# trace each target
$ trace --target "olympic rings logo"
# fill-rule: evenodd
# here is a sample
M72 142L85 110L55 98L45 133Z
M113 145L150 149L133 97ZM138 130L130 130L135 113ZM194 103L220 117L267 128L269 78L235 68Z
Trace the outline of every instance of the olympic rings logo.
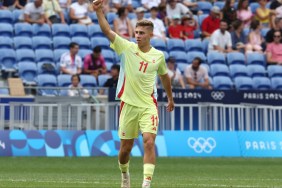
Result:
M216 146L216 142L214 138L210 137L209 137L206 139L202 137L197 138L191 137L189 137L187 141L189 147L193 149L196 153L211 153Z
M225 93L223 92L222 92L215 91L211 92L211 97L215 100L221 100L225 97Z

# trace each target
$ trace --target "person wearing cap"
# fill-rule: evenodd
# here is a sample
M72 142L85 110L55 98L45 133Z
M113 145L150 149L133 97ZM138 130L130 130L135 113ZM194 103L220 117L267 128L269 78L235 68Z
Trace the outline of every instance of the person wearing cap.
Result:
M43 6L43 1L41 0L36 0L33 2L27 3L24 9L23 18L25 22L32 24L36 23L37 24L44 24L46 19L45 16L44 10L42 4Z
M168 19L172 22L173 16L176 15L180 15L180 16L184 15L188 13L190 13L189 7L188 9L185 5L181 4L183 3L178 3L178 1L176 0L169 0L167 5L166 6L167 15Z
M153 7L158 7L160 5L161 1L162 0L142 0L141 3L146 10L149 10Z
M197 30L198 26L198 24L196 20L194 19L192 15L188 14L184 16L183 15L181 23L182 25L182 36L184 40L189 39L194 39L194 31Z
M204 38L209 37L210 37L213 32L219 28L220 22L220 8L216 6L213 6L211 10L210 15L203 20L202 25L202 34Z
M153 38L161 39L165 41L166 41L166 33L165 35L166 30L164 26L164 25L163 21L157 18L158 12L158 8L156 7L152 7L150 11L151 15L151 16L148 20L152 22L154 26L153 34Z
M173 21L171 25L170 25L168 29L169 37L172 38L180 39L183 38L182 33L182 25L180 23L180 15L174 15L173 17Z
M185 89L185 84L182 76L180 71L177 67L176 62L174 57L169 57L168 62L167 60L168 72L168 76L169 76L171 80L171 84L173 88L180 88Z
M146 9L142 7L138 7L135 12L137 17L132 19L131 20L132 30L133 28L133 33L134 33L136 25L137 22L144 19L144 14L146 10Z
M226 20L221 20L220 23L220 28L214 31L211 36L208 48L208 52L215 51L223 53L227 53L232 51L232 45L231 34L227 31L228 27L228 24Z

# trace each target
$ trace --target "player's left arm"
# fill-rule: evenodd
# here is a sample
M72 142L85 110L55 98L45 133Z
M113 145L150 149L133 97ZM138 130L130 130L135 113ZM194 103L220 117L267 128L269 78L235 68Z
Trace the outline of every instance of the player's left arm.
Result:
M170 78L167 73L163 75L159 75L163 86L167 94L168 101L167 110L168 111L170 112L174 110L174 103L172 95L172 91L171 82Z

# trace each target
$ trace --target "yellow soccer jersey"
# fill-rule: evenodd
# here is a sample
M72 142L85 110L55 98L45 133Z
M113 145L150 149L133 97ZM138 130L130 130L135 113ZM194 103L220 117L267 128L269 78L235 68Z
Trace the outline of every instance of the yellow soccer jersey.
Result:
M126 40L117 35L116 34L115 41L111 44L111 48L113 48L121 58L121 64L119 77L116 95L117 98L133 106L142 107L146 108L153 107L157 105L157 100L156 75L163 75L167 73L167 70L164 55L162 52L152 47L148 53L144 53L139 49L137 44Z

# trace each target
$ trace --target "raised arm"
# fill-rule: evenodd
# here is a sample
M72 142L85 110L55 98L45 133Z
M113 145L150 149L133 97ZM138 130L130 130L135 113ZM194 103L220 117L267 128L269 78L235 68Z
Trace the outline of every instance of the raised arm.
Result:
M109 40L113 43L115 39L116 34L115 32L111 30L109 23L107 21L103 12L103 0L94 0L93 4L93 10L96 11L97 16L98 20L100 26L102 31Z

